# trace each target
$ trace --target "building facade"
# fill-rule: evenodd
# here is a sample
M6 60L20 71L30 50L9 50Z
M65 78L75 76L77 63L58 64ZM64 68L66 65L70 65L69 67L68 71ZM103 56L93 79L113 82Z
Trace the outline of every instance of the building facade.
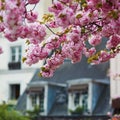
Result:
M30 66L30 67L27 65L22 63L21 59L25 54L25 40L23 40L19 39L18 41L14 42L9 42L9 41L5 39L3 35L0 35L0 44L3 49L3 51L4 53L0 55L0 82L2 87L0 87L0 103L4 102L11 103L16 103L16 101L19 97L19 96L23 94L28 83L29 83L33 76L36 70L36 68L40 68L41 65L43 65L43 61L35 65ZM39 14L39 19L41 19L42 15L47 12L47 9L49 5L50 5L52 1L47 1L41 0L39 4L35 7L35 9ZM29 6L28 10L34 8L34 6Z
M2 44L3 49L4 53L0 55L0 79L2 88L1 86L0 89L0 103L4 102L2 101L9 103L15 103L17 99L18 99L20 95L22 95L27 85L30 81L32 78L37 67L42 65L42 62L38 64L34 65L31 67L25 64L23 64L21 60L24 54L25 48L24 44L25 45L24 41L20 40L17 41L13 43L8 42L4 37L1 37L0 43Z
M17 104L16 109L24 113L28 110L29 110L33 111L35 106L39 106L40 110L40 115L70 115L75 112L78 107L83 108L82 110L82 114L95 114L106 115L110 108L110 106L109 102L110 98L109 80L106 76L106 71L108 70L109 64L110 63L105 63L101 65L93 66L89 66L86 61L86 58L83 58L81 62L75 64L71 64L70 61L66 61L55 73L53 77L49 78L41 78L37 76L39 69L36 73L28 85L26 90L22 96L20 98Z
M111 105L113 109L113 114L120 113L120 86L119 88L120 82L120 66L119 68L120 64L120 54L118 54L115 58L111 59L110 64L110 87L111 99L110 103L111 101Z

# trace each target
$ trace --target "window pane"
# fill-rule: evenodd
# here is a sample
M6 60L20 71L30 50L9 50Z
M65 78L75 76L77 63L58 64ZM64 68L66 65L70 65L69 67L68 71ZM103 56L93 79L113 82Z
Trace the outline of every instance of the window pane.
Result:
M11 47L11 61L13 62L17 62L21 61L21 55L22 51L21 50L21 46L15 46Z
M76 93L75 95L74 102L75 106L79 105L80 95L80 93Z
M43 112L44 110L44 95L42 93L39 97L39 100L40 112Z
M14 63L15 59L15 55L13 56L12 54L12 60Z
M14 54L15 54L15 47L11 47L11 53Z
M35 107L36 105L37 99L37 95L35 94L34 93L31 97L32 102L32 106Z
M10 91L11 95L10 93L10 99L15 100L19 98L20 94L20 85L18 84L13 84L15 85L10 85Z
M84 94L82 98L82 106L83 106L85 111L87 111L88 107L88 95L86 94Z
M21 61L21 55L19 55L18 61Z
M19 52L21 55L21 46L19 46Z

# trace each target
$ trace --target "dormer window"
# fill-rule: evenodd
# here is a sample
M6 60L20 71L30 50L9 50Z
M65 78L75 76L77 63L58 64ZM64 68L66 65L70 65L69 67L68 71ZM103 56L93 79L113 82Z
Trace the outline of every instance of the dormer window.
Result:
M44 87L31 87L27 89L26 92L26 93L30 95L29 101L30 99L31 107L32 109L30 110L34 109L37 105L40 109L40 112L44 112Z
M88 84L74 84L70 86L69 86L68 90L69 94L69 101L70 99L69 104L70 107L68 108L74 111L73 112L78 114L80 112L76 111L79 109L80 111L82 108L82 112L85 113L88 111Z
M13 46L11 47L10 48L10 61L8 65L9 69L12 70L17 69L21 69L21 62L22 50L21 46Z
M84 109L84 111L87 111L88 107L88 93L87 92L85 93L75 93L74 101L74 105L77 107L78 106L82 106Z

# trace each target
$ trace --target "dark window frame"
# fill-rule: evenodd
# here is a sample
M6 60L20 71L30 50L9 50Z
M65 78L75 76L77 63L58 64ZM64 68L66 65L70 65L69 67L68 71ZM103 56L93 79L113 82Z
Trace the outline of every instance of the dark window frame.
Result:
M10 100L17 100L19 98L20 94L20 84L10 84Z

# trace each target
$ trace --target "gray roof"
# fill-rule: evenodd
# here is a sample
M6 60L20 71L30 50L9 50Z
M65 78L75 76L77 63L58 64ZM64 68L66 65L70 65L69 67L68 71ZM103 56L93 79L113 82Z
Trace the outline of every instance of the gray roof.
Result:
M68 99L68 95L67 90L65 87L64 89L60 89L59 92L57 92L54 103L51 109L48 114L50 116L64 116L68 115L68 101L67 103Z
M82 60L82 61L78 63L74 64L73 65L70 61L64 62L64 63L61 67L56 70L53 77L49 78L43 78L38 76L38 74L40 70L37 70L36 73L31 81L31 82L40 81L56 82L59 83L66 83L67 80L79 79L84 78L98 79L102 79L106 78L107 71L109 67L109 62L102 63L98 65L91 65L87 63L87 60L84 56Z
M24 115L26 112L26 106L27 96L25 91L20 97L15 108L16 110L21 111Z
M67 116L68 114L68 108L67 110L68 106L67 108L67 103L56 103L56 101L52 108L49 114L47 115L52 116Z

